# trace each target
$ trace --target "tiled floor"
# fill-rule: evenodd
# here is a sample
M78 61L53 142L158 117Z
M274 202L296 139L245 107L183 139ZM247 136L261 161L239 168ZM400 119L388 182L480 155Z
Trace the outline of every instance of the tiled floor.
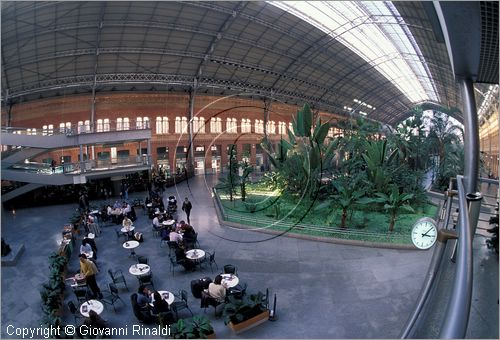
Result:
M396 338L411 311L420 290L432 252L357 247L280 237L270 239L270 235L219 226L209 189L213 185L214 177L199 176L166 191L164 197L174 193L180 201L187 195L193 204L191 216L192 224L199 233L200 248L214 250L219 268L228 263L237 265L239 279L248 283L248 292L269 290L272 296L277 295L277 321L269 322L239 335L233 334L224 324L222 319L216 319L211 308L205 314L211 319L218 338ZM2 213L2 235L8 243L23 242L27 249L16 267L2 267L2 338L11 337L6 334L6 326L27 327L39 326L40 312L39 286L47 279L47 258L56 248L61 236L60 231L78 205L74 204L17 210L15 215L7 211ZM128 268L135 262L116 237L115 226L104 227L101 237L97 237L99 274L98 282L102 290L108 281L107 268L120 269L124 272L131 292L119 289L124 305L118 302L116 314L111 306L106 306L102 315L111 327L127 326L129 333L125 338L140 338L131 334L133 324L138 324L131 310L129 295L138 288L137 279L128 273ZM145 242L137 249L137 253L148 257L153 271L155 288L176 292L180 289L188 290L190 307L195 314L204 314L199 302L190 293L190 281L207 275L213 278L217 272L209 269L187 273L178 267L172 276L168 259L168 248L162 248L158 239L152 237L150 220L138 209L137 229L144 233ZM78 270L78 259L74 251L68 272L73 273ZM75 300L71 290L66 288L66 301ZM65 308L65 321L73 324L73 319ZM130 196L145 198L143 194ZM182 312L184 316L189 316L189 312Z

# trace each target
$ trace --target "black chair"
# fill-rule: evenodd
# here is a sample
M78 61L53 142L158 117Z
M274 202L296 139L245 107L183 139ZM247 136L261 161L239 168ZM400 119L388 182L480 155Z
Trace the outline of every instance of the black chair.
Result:
M133 293L130 297L133 312L135 316L140 323L150 323L154 321L154 318L148 313L147 313L138 305L137 300L137 293Z
M218 266L215 260L215 251L211 253L207 251L206 250L206 255L202 263L207 263L211 266L210 267L213 274L213 265L215 265L218 271Z
M173 276L175 275L175 267L179 266L182 264L178 262L177 262L175 258L174 257L169 255L170 262L170 266Z
M82 303L92 299L92 294L88 288L76 288L78 289L74 289L73 291L77 299L78 303Z
M144 264L148 265L148 258L144 256L139 256L138 255L137 260L139 264Z
M218 317L217 316L217 307L224 304L224 302L217 301L217 300L212 297L207 293L204 290L201 294L201 301L200 308L204 308L204 312L206 312L206 308L210 306L214 307L214 316Z
M111 304L112 305L115 312L116 314L115 302L119 300L124 304L125 304L118 294L118 290L114 284L112 283L108 283L109 291L104 291L103 297L100 301L107 304Z
M175 255L175 251L179 248L179 246L178 242L174 241L167 241L167 244L169 248L169 254L172 254L172 251Z
M228 291L228 295L230 295L236 298L241 299L246 293L247 287L247 283L245 282L246 283L239 284L234 287L229 289Z
M234 265L228 264L223 267L223 273L226 274L232 274L236 275L237 271L237 269Z
M120 240L121 236L122 238L123 236L126 241L128 238L127 234L124 233L120 230L122 229L115 229L116 237L117 235L117 240Z
M108 269L108 273L112 280L112 283L116 285L116 284L123 283L128 291L129 291L125 278L121 270L117 270L114 272L113 273L111 269Z
M73 301L68 301L67 305L71 313L74 317L75 323L75 325L78 325L77 319L83 319L83 317L79 312L78 308L76 306Z
M140 285L150 285L154 287L153 279L152 276L153 276L151 270L148 274L144 275L137 276L137 278L139 282Z
M170 306L170 307L174 313L175 312L177 318L178 320L178 313L179 311L187 308L193 317L193 314L188 305L187 299L188 295L188 293L184 290L180 290L178 298L181 301L174 301Z
M174 313L171 311L167 311L169 312L164 312L160 313L157 315L159 324L161 328L164 328L171 325L176 322L177 322L177 320Z

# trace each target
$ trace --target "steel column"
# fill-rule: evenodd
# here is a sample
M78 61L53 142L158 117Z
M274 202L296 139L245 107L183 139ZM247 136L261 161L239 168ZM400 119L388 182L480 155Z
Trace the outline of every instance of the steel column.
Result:
M464 184L466 193L476 192L479 174L479 156L480 144L479 140L477 112L474 95L473 83L470 78L467 78L459 80L464 104L463 116L464 118L464 176L465 182Z

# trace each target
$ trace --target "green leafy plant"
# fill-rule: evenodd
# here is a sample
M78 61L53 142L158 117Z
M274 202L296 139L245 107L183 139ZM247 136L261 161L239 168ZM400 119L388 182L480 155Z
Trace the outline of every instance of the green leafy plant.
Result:
M361 201L368 203L373 202L383 203L383 207L390 215L389 232L393 232L398 212L403 211L409 213L414 213L414 209L406 203L413 198L413 194L400 193L398 187L393 184L390 188L390 194L380 193L375 194L376 198L367 198Z
M206 339L208 335L214 333L214 330L209 319L204 316L195 316L188 319L180 319L175 323L171 325L170 332L170 336L175 339Z
M267 310L265 294L259 291L257 294L252 294L243 296L243 298L239 299L232 296L228 296L228 302L224 306L223 315L225 324L232 322L233 324L237 324L249 319Z

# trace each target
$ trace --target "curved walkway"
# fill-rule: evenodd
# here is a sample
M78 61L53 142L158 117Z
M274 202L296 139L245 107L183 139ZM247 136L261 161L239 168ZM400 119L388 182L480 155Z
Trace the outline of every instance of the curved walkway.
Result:
M166 191L164 198L175 192L179 203L180 219L185 218L180 208L183 197L187 196L193 204L191 222L198 232L202 249L214 249L220 270L225 263L237 265L240 280L248 283L248 293L269 288L272 297L277 296L277 321L267 323L236 336L226 327L221 319L215 319L213 309L207 310L206 315L211 319L218 338L396 338L411 311L420 290L432 252L358 247L280 237L219 226L209 189L216 178L199 176ZM15 267L2 267L2 338L10 338L5 332L7 325L26 327L39 325L40 313L39 285L47 279L47 257L56 249L62 227L77 206L76 204L17 210L15 215L4 210L2 216L2 235L8 243L23 242L27 249ZM106 274L108 268L122 269L132 292L120 288L120 295L126 304L117 303L117 313L107 305L103 315L111 327L136 324L130 305L129 295L138 288L137 280L127 273L129 266L134 263L117 239L114 230L115 226L103 228L103 234L95 240L99 249L98 265L101 271L97 278L102 290L110 280ZM178 267L174 277L169 270L168 249L160 247L159 240L152 237L150 220L137 209L138 219L135 224L138 230L144 233L145 241L137 250L137 254L149 257L154 276L155 288L176 291L186 289L189 293L191 280L205 276L214 276L209 269L187 273ZM198 301L189 294L190 307L195 314L203 312ZM74 273L79 269L75 250L67 273ZM68 287L65 301L75 298ZM66 322L74 323L65 307ZM144 193L130 196L144 198ZM136 338L129 332L127 338Z

